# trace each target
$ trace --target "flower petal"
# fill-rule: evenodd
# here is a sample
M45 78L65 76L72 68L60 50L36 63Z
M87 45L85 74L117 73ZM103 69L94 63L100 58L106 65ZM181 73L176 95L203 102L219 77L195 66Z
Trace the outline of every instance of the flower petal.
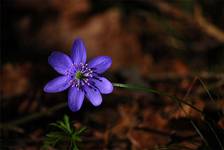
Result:
M54 52L49 56L48 60L49 64L59 73L65 75L66 75L66 74L72 66L72 61L69 56L68 56L65 54L61 52Z
M102 97L100 93L97 89L89 87L90 86L85 86L84 88L86 96L89 100L94 106L99 106L102 102Z
M68 97L68 105L71 111L75 112L76 111L80 110L81 107L84 99L84 92L81 90L80 90L74 86L75 87L71 87L69 90Z
M112 92L113 90L113 86L111 82L105 78L103 77L98 77L99 80L95 79L92 81L96 84L95 85L99 90L102 94L108 94Z
M70 82L71 78L68 76L62 76L58 77L50 81L45 85L44 90L45 92L49 93L53 93L60 92L65 90L70 86Z
M87 58L86 53L86 49L84 43L81 39L76 39L73 44L71 57L74 63L74 64L85 63L86 61L86 56Z
M88 63L89 67L94 69L94 71L98 73L102 73L106 71L111 65L112 63L112 59L110 57L106 56L99 56L93 59Z

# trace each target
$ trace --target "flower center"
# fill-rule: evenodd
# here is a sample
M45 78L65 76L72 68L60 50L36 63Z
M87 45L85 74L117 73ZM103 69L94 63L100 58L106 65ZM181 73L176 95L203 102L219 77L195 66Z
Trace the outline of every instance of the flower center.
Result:
M90 79L94 77L94 75L92 69L88 67L88 64L85 64L81 63L77 65L76 66L76 71L72 76L73 80L71 80L72 86L75 86L80 89L85 85L86 85L90 86L91 82L90 84Z
M83 73L81 71L77 71L75 75L75 78L79 80L83 79L84 77Z

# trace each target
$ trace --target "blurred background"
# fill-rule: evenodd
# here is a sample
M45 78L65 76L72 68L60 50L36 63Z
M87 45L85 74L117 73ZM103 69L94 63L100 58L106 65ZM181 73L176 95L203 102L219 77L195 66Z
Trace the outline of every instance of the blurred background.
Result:
M224 0L218 0L97 0L2 0L1 5L1 76L0 80L1 100L1 124L16 125L11 128L1 127L1 149L35 150L40 148L44 138L49 129L48 124L62 118L63 114L68 114L76 126L85 126L89 128L80 145L81 149L117 149L154 149L162 146L179 145L171 148L184 149L183 146L193 149L203 149L205 145L189 123L189 117L195 121L216 150L221 149L214 137L204 125L200 115L189 107L184 108L187 113L183 113L174 102L166 98L156 95L116 89L113 94L104 96L103 105L95 108L86 100L81 111L74 113L70 112L66 106L51 113L47 113L50 108L67 100L66 92L55 94L47 94L43 92L43 87L47 81L57 76L55 72L48 64L47 59L51 52L57 50L69 54L74 39L78 37L83 39L87 48L88 59L101 55L107 55L112 57L113 61L112 68L104 75L113 82L138 84L158 89L177 96L191 98L194 105L215 118L215 128L223 134L224 121L223 116L216 117L216 112L224 109L224 96L223 92L224 82ZM25 122L14 123L13 121L31 114L41 112L45 115ZM216 103L211 104L211 95ZM202 85L199 79L203 80L206 86ZM64 149L59 146L55 149ZM105 115L111 117L105 119ZM177 136L182 140L176 140ZM195 140L193 144L189 141Z

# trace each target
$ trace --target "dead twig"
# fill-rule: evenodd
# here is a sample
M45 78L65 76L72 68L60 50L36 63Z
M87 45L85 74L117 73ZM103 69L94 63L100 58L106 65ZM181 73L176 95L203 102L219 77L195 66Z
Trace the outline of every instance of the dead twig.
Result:
M170 72L171 73L167 72L169 73L154 73L150 74L149 79L150 80L156 80L154 81L163 80L171 80L186 79L186 78L193 79L197 76L201 78L202 79L218 79L223 80L224 78L224 73L217 73L207 72L191 73L193 74L180 75L176 73Z
M0 129L12 130L16 130L14 129L19 128L17 126L33 120L40 118L44 116L46 116L67 106L67 103L61 103L57 105L56 105L49 109L48 110L35 113L32 114L19 119L15 120L5 123L1 123L0 125Z
M221 42L224 43L224 31L221 30L217 27L211 23L206 20L203 16L202 14L202 10L200 6L197 4L196 3L194 10L194 14L195 20L200 27L201 29L202 30L207 34Z
M164 0L151 0L149 1L141 0L141 2L147 3L154 7L159 11L165 15L181 21L185 24L187 24L195 28L197 28L202 31L201 32L206 34L208 36L213 38L222 43L224 43L224 31L223 31L213 24L209 22L203 17L201 8L200 8L198 4L195 5L194 14L194 16L191 16L191 15L184 12L178 8L174 6L173 5L163 1Z

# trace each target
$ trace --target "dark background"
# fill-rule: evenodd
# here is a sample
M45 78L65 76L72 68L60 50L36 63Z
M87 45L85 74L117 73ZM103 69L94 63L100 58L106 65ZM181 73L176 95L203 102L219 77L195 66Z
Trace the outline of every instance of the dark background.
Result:
M113 82L129 83L138 84L158 89L183 98L190 89L186 97L190 97L195 105L205 111L210 104L210 98L198 79L202 79L217 103L215 111L223 109L224 63L224 0L158 0L64 0L2 0L1 5L1 77L0 81L1 99L1 122L6 123L34 113L46 111L59 103L67 101L66 92L55 94L45 94L42 89L45 83L57 75L47 63L47 59L51 52L57 50L69 54L73 40L78 37L82 38L85 42L89 59L99 55L107 55L112 57L113 61L112 68L104 75ZM189 141L175 141L172 137L173 132L179 136L186 136L196 133L189 123L189 118L193 118L203 130L213 145L218 145L204 126L202 117L190 108L186 108L188 116L181 111L173 102L161 96L124 90L115 89L114 93L104 97L104 103L99 107L95 108L86 101L80 111L76 113L70 112L67 107L61 109L51 114L20 124L11 130L1 128L1 143L2 149L39 149L48 130L48 124L62 118L63 114L68 114L71 118L75 125L86 126L90 128L84 136L84 141L81 145L82 149L152 149L159 145L176 144L189 146ZM197 135L198 142L190 149L204 149L204 144ZM217 130L223 130L223 115L216 120ZM112 117L105 119L104 115Z

